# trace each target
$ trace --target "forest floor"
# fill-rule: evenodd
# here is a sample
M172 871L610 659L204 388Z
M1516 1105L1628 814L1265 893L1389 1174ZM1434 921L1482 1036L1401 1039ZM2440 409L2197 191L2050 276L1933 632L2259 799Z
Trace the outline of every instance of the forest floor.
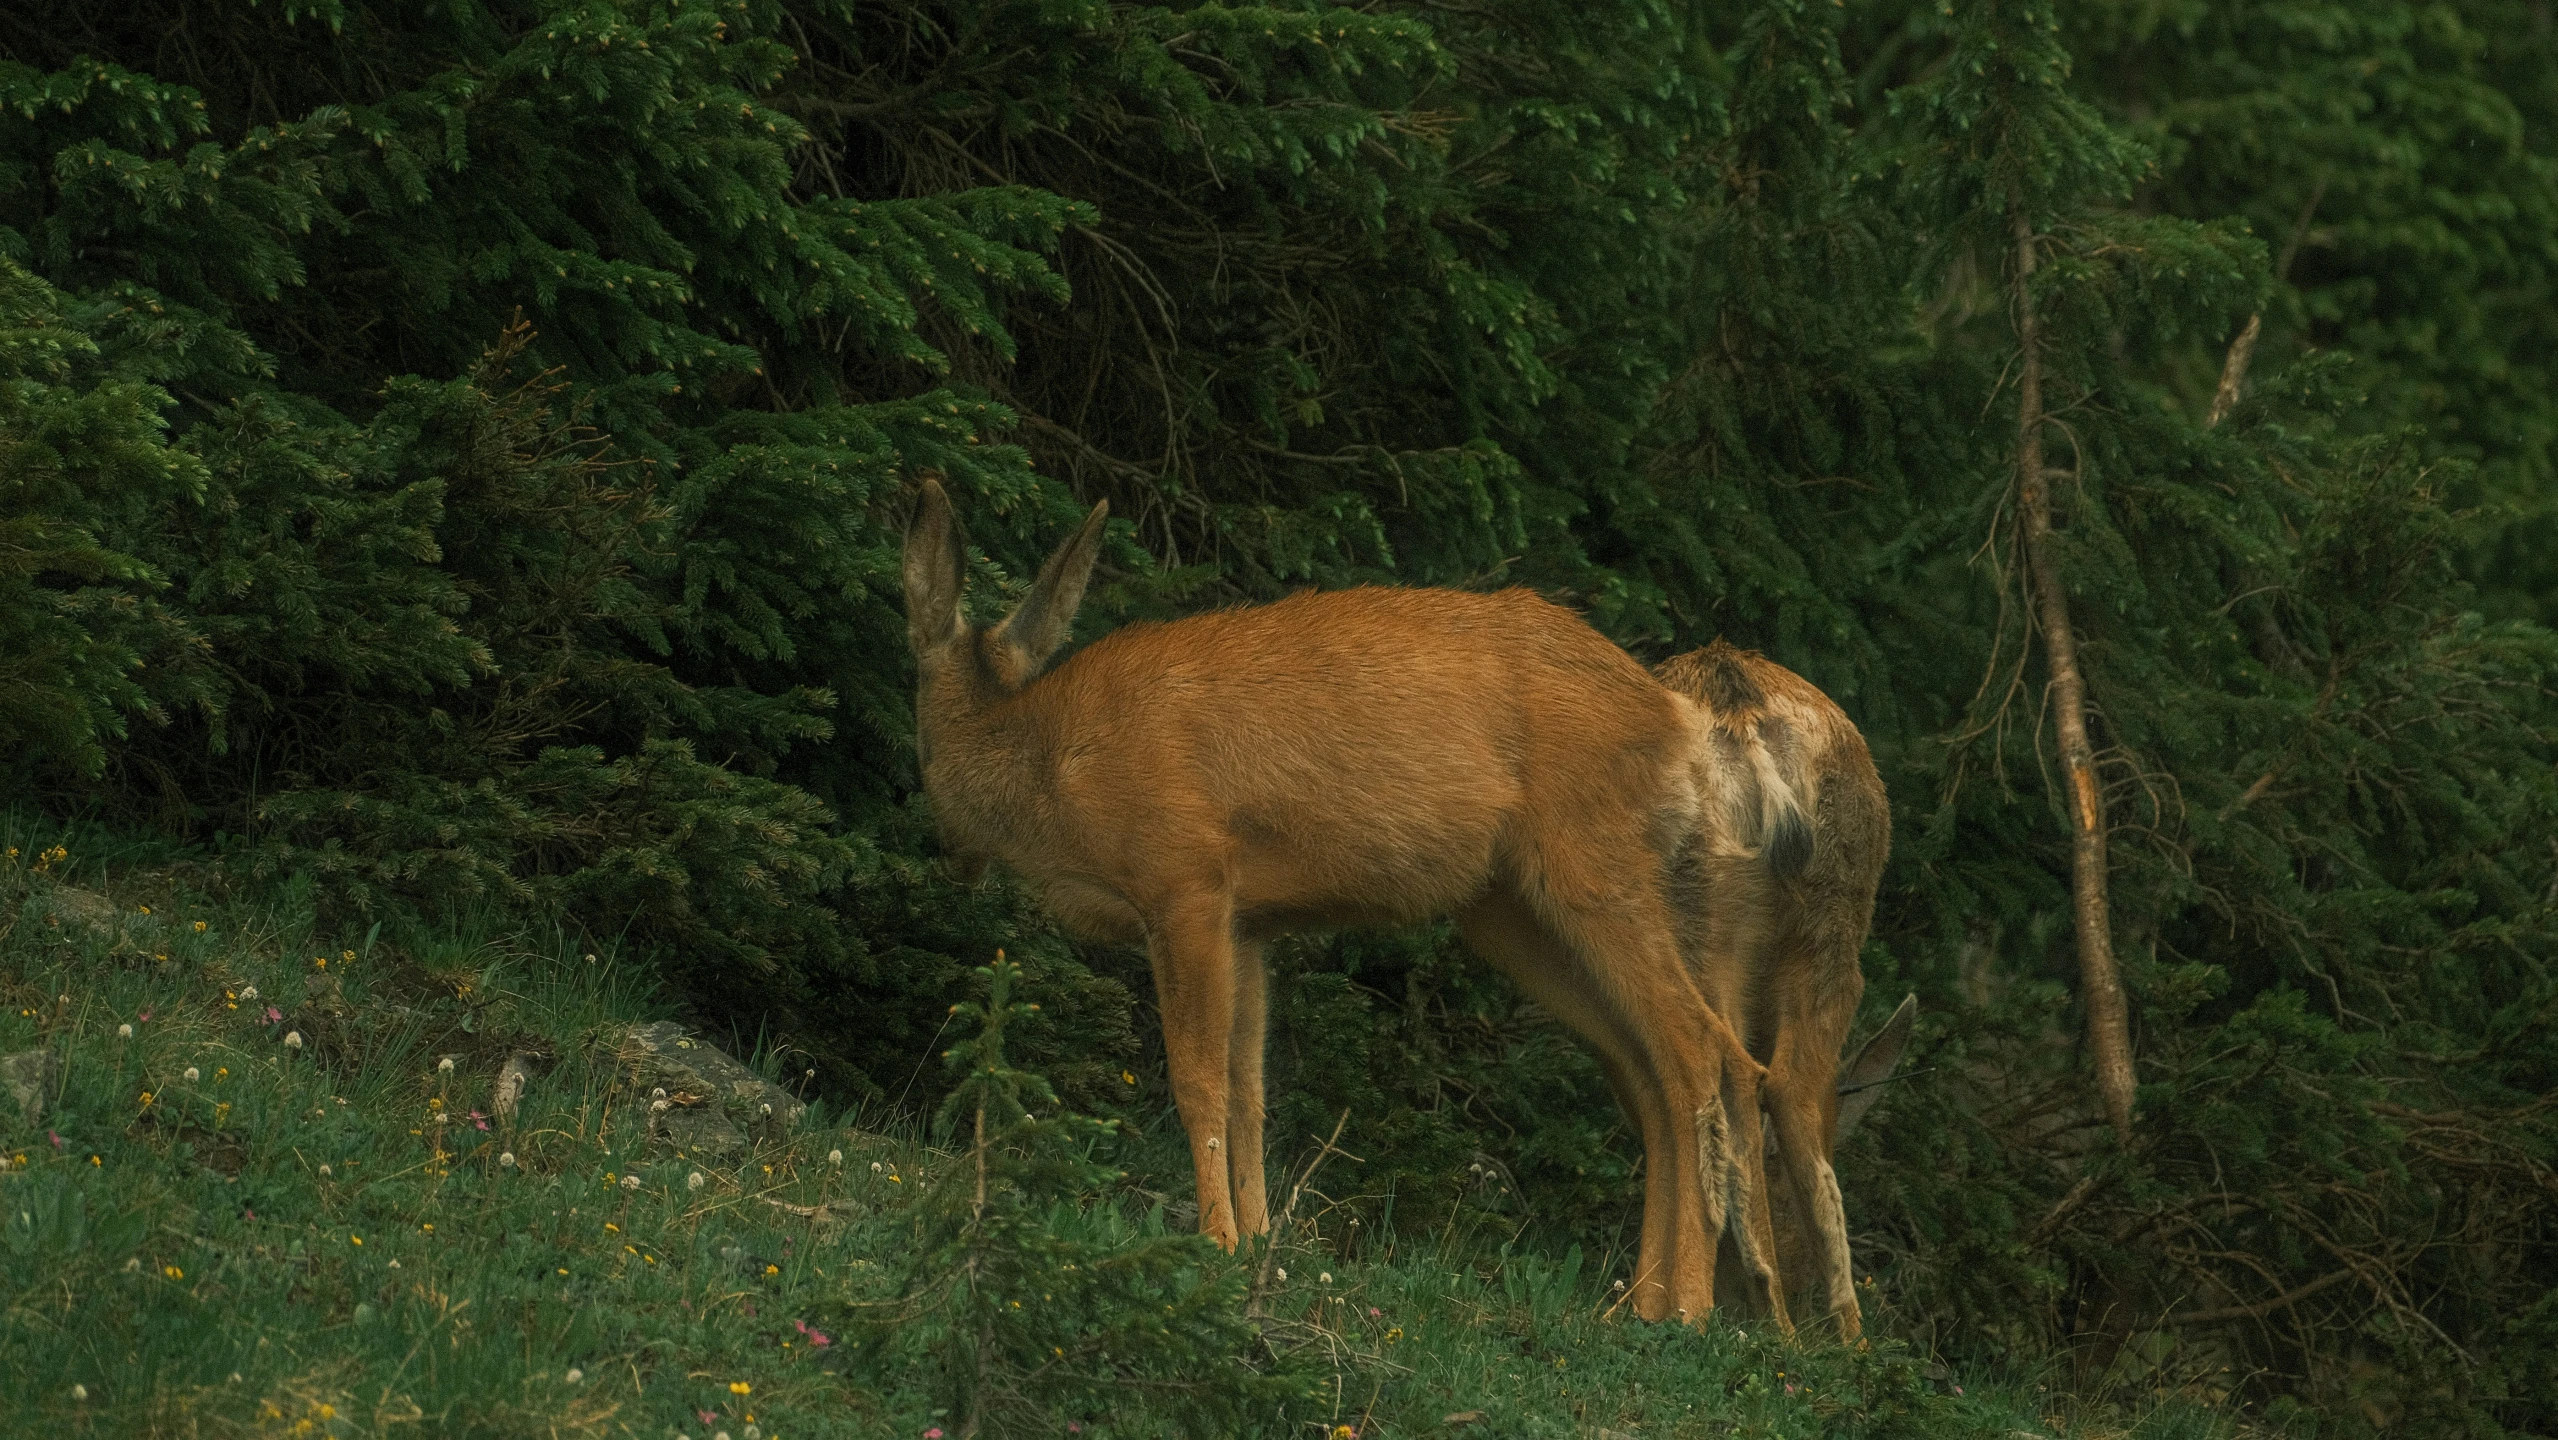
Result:
M0 1094L0 1433L120 1436L624 1436L756 1440L959 1435L965 1398L876 1319L934 1282L918 1268L916 1207L953 1164L908 1122L879 1129L814 1104L792 1126L753 1107L733 1138L669 1128L630 1062L632 1028L658 1018L642 969L520 931L320 932L307 894L289 883L255 899L209 899L183 884L190 866L14 822L0 874L0 1075L43 1092L32 1123ZM1295 1377L1297 1400L1275 1403L1261 1434L1334 1437L1939 1437L2197 1440L2239 1433L2231 1416L2177 1402L2089 1405L2035 1375L1961 1376L1888 1340L1857 1352L1719 1320L1700 1332L1631 1321L1578 1256L1463 1249L1426 1237L1373 1237L1358 1260L1285 1249L1270 1267L1245 1365ZM1161 1405L1087 1405L984 1434L1195 1434ZM1162 1235L1165 1220L1132 1186L1075 1200L1132 1235ZM1240 1294L1261 1263L1199 1243L1202 1281ZM500 1104L510 1063L523 1078L517 1105Z

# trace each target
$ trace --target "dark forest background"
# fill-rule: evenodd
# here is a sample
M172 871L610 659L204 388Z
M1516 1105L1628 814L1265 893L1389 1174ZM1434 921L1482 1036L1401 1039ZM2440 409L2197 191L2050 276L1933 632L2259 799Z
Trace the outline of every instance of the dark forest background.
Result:
M896 546L917 469L944 471L972 530L987 615L1094 499L1115 515L1087 628L1354 582L1537 587L1650 661L1723 635L1804 672L1865 728L1893 793L1897 844L1867 956L1869 1025L1909 990L1926 1007L1906 1078L1847 1148L1844 1185L1885 1331L1977 1363L2060 1354L2087 1384L2178 1385L2328 1432L2493 1435L2558 1428L2558 928L2558 710L2558 32L2547 0L1394 1L1353 6L809 0L24 0L0 9L0 782L18 804L189 842L208 883L304 877L336 913L558 917L653 961L696 1020L785 1053L840 1101L928 1109L948 1005L996 946L1025 965L1040 1014L1011 1040L1079 1108L1166 1125L1142 956L1066 944L1011 892L944 878L916 786ZM1368 1208L1499 1207L1537 1244L1605 1243L1631 1218L1636 1153L1592 1064L1437 931L1305 940L1279 957L1274 1137L1301 1137L1346 1108ZM2062 567L2091 693L2141 1088L2128 1142L2100 1123L2083 1055L2047 673L2016 551L2016 219L2031 230ZM2214 400L2252 323L2234 407Z

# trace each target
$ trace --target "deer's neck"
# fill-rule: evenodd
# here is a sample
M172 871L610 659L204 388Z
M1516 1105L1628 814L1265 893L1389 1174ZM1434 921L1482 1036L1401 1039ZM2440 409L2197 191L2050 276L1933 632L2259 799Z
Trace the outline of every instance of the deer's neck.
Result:
M1038 708L994 684L989 676L960 669L925 690L919 708L919 730L925 741L923 781L946 845L971 856L1003 861L1019 871L1050 825L1053 734Z

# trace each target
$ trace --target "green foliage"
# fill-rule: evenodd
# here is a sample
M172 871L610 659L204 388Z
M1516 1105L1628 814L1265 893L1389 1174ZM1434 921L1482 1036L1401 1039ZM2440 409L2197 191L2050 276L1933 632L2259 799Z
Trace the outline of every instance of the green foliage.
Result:
M150 709L150 693L136 675L144 645L190 638L182 625L154 602L161 578L150 566L99 539L117 520L195 499L204 477L195 458L168 445L160 414L168 399L158 388L104 368L96 343L59 292L7 259L0 259L0 748L24 758L94 772L104 764L103 740L126 733L125 715Z
M997 594L1095 497L1117 514L1088 627L1319 585L1533 583L1649 657L1726 633L1821 683L1866 729L1896 800L1896 850L1866 966L1877 1005L1922 993L1915 1072L1846 1148L1843 1183L1886 1330L1954 1357L2065 1356L2082 1386L2229 1393L2322 1422L2460 1435L2549 1428L2552 1122L2549 681L2550 283L2558 221L2550 28L2523 0L2393 4L1612 5L1172 6L1080 0L130 4L47 2L0 24L0 777L46 804L209 845L208 874L309 884L324 927L496 913L573 927L572 955L627 944L690 1016L762 1042L840 1097L928 1112L960 1084L995 1187L963 1217L941 1185L894 1252L901 1291L968 1362L899 1391L925 1407L1090 1405L1103 1376L1153 1375L1130 1297L1175 1292L1233 1358L1231 1274L1106 1205L1077 1112L1109 1115L1132 1186L1187 1187L1134 954L1068 945L1011 891L946 881L912 780L910 675L895 591L902 485L928 465L950 477ZM1578 1244L1591 1280L1620 1268L1637 1185L1632 1144L1587 1057L1434 931L1291 944L1273 1015L1277 1153L1348 1109L1357 1168L1317 1229L1431 1235L1447 1271L1544 1277ZM2072 1037L2065 822L2047 797L2044 688L2014 565L2007 269L2020 216L2038 238L2061 559L2094 703L2144 1090L2132 1143L2098 1141ZM952 1266L1035 1267L1050 1245L1147 1256L1018 1328ZM982 1064L931 1076L972 960L1002 945L1023 970ZM2232 334L2262 324L2233 412L2209 421ZM1256 1354L1216 1383L1301 1373ZM1090 1339L1090 1370L1039 1369ZM1507 1364L1452 1340L1450 1366Z

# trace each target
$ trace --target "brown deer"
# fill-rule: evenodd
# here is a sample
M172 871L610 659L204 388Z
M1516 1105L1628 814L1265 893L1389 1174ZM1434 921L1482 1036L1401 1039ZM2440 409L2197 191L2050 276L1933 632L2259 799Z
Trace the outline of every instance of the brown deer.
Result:
M1816 1280L1843 1340L1855 1340L1861 1329L1843 1206L1831 1159L1838 1136L1872 1101L1906 1044L1916 1000L1910 996L1850 1066L1849 1096L1841 1097L1840 1056L1865 986L1858 962L1891 841L1885 790L1857 727L1820 689L1762 655L1719 642L1661 663L1652 673L1665 687L1699 703L1710 735L1700 787L1708 796L1682 877L1683 950L1705 999L1767 1068L1762 1093L1783 1185L1777 1259L1808 1291Z
M964 860L1001 862L1074 934L1146 944L1160 1000L1171 1085L1195 1166L1200 1229L1228 1247L1268 1228L1262 1146L1266 941L1292 931L1401 925L1451 915L1468 944L1599 1049L1645 1136L1648 1178L1637 1314L1702 1322L1714 1302L1716 1239L1728 1230L1754 1300L1784 1318L1764 1184L1758 1065L1701 995L1680 954L1666 878L1698 825L1702 715L1578 617L1527 592L1360 588L1120 628L1055 663L1099 552L1107 502L1051 557L1009 618L981 630L961 614L965 543L942 486L927 477L904 547L904 589L919 673L918 746L923 782L947 850Z

